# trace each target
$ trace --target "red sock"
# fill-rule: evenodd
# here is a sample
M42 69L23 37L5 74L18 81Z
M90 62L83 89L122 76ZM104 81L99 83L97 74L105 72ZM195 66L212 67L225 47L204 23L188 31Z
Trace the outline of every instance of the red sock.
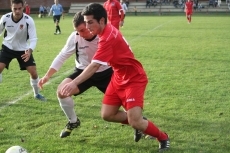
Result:
M157 138L159 142L160 141L163 140L167 140L168 138L168 136L163 132L158 129L159 128L155 126L152 122L148 121L148 125L146 130L143 132L146 134Z

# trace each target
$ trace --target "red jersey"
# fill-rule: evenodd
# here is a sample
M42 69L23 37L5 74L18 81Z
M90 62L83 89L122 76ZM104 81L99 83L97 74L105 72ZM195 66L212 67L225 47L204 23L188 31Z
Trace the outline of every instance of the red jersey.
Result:
M119 1L117 0L108 0L103 4L105 5L103 5L107 13L108 18L109 22L113 25L113 22L120 22L122 20L123 22L123 18L121 17L124 17L120 15L119 12L122 11L122 8Z
M30 15L30 9L29 5L26 5L25 9L25 13L28 15Z
M115 27L110 24L107 24L104 29L102 33L99 36L98 49L95 54L92 60L92 62L101 63L99 64L106 65L110 65L113 69L114 73L111 79L111 82L117 87L115 88L120 88L124 87L130 83L136 83L147 82L147 77L145 72L140 62L136 60L132 51L130 47L127 42L121 34Z
M186 11L192 12L193 8L193 2L191 1L189 2L187 2L185 3Z

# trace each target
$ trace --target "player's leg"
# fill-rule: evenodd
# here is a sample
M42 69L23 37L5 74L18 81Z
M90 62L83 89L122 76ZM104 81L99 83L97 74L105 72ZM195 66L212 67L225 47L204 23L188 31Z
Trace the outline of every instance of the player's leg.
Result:
M143 105L144 93L146 85L137 85L136 83L136 85L125 89L126 100L123 102L123 106L126 108L127 112L128 120L130 125L134 128L140 130L144 133L153 137L157 138L157 139L159 142L159 151L164 150L169 148L169 138L167 134L163 132L152 122L143 118L142 111Z
M13 52L5 46L3 45L2 44L2 49L0 51L0 84L2 81L2 73L5 67L6 68L8 69L9 65L9 64L13 58L15 58L14 54L10 53Z
M122 103L122 99L120 99L116 92L124 93L124 90L116 91L116 88L113 88L112 85L109 85L107 88L106 93L103 100L103 104L101 110L101 115L104 120L111 122L115 122L123 124L125 124L129 125L129 124L126 111L124 109L122 110L119 109ZM134 141L137 142L140 140L143 134L142 132L136 129L134 129Z
M63 130L61 131L60 136L62 138L69 136L74 128L78 128L76 127L80 126L80 120L78 118L74 109L74 101L72 97L70 96L67 97L62 95L61 92L60 92L63 86L72 81L73 80L69 78L65 78L59 85L57 91L57 95L60 106L66 116L68 120L68 122ZM71 95L72 95L79 92L77 88Z
M68 120L68 122L65 127L61 132L60 137L63 138L69 136L74 128L78 128L76 127L80 126L80 120L77 116L74 107L74 101L72 97L71 97L72 95L76 96L82 93L91 87L92 85L91 81L89 79L84 82L78 86L78 89L77 89L71 93L71 96L66 96L62 95L61 90L67 83L69 83L75 78L82 73L82 70L77 69L75 72L63 80L59 85L57 91L57 95L59 103L61 108L65 114Z
M192 13L190 13L189 23L190 22L191 24L192 17Z
M56 17L55 15L56 21L55 23L56 27L56 34L61 34L61 30L59 25L60 21L60 17L62 16L58 15Z
M56 28L54 33L55 35L58 34L58 30L57 25L58 25L57 16L55 15L54 14L53 19L55 25L55 29Z
M19 53L18 51L18 55L17 59L20 66L20 69L23 70L27 70L30 75L30 84L33 90L34 94L34 98L41 101L46 101L45 97L40 94L39 91L40 91L38 85L37 86L39 79L39 78L37 73L36 66L32 53L28 61L27 62L23 62L25 61L20 57L24 54L24 51L20 51Z

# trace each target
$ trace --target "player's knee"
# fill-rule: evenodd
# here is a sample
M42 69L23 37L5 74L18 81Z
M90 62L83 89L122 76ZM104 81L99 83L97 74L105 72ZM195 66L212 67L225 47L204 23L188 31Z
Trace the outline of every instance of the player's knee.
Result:
M101 118L106 121L111 121L112 119L112 115L106 112L101 112Z
M129 124L132 128L136 129L140 129L141 125L141 122L137 120L135 120L131 118L127 119L129 120Z

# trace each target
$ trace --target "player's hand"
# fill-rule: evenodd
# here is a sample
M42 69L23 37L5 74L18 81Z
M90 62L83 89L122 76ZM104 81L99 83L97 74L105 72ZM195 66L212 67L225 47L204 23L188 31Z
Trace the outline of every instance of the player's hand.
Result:
M124 21L120 21L119 25L121 26L119 27L122 27L124 23Z
M49 77L46 75L40 79L38 83L38 87L41 89L43 89L43 84L44 84L49 81Z
M26 62L29 60L32 53L32 49L27 49L29 50L25 50L25 54L24 54L21 56L25 63Z
M64 85L62 89L61 90L61 94L65 96L71 96L73 92L77 89L78 89L78 86L73 82L75 81L72 81Z

